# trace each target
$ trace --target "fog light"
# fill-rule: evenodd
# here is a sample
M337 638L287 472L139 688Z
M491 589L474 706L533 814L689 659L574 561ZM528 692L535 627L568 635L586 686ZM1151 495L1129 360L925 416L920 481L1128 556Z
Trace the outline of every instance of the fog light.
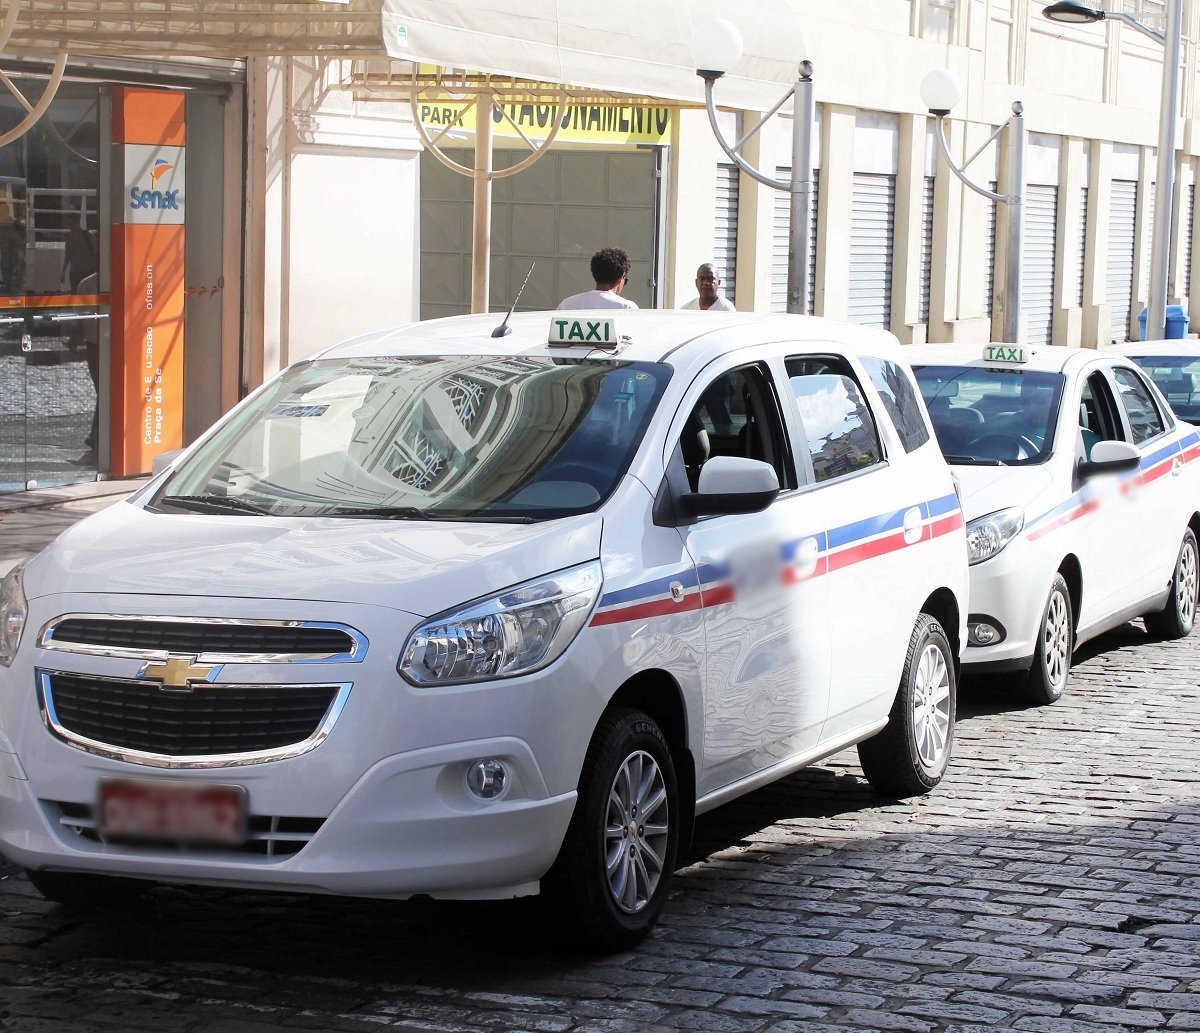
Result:
M466 785L471 794L482 800L493 801L504 795L511 780L506 765L498 759L484 759L472 763L466 771Z
M971 645L980 646L988 646L1000 640L1000 632L991 625L986 623L976 623L968 626L968 640Z

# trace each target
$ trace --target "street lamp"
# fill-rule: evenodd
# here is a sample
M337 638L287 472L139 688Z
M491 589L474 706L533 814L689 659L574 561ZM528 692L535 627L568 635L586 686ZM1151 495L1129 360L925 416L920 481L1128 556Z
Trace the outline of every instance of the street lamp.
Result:
M933 70L922 81L921 98L936 119L937 137L942 155L953 173L969 188L987 198L1009 206L1003 313L1002 339L1006 342L1021 343L1021 272L1025 178L1024 167L1026 132L1023 117L1023 104L1019 101L1012 103L1012 115L960 168L950 154L945 135L944 119L961 98L961 87L956 75L946 70ZM965 169L1008 128L1009 194L1001 194L977 185L966 176Z
M1112 12L1089 6L1076 0L1062 0L1043 9L1043 16L1052 21L1077 24L1113 20L1129 25L1164 46L1155 195L1155 213L1152 241L1151 282L1146 331L1147 340L1165 337L1172 208L1182 22L1182 0L1167 0L1165 30L1161 35L1122 11Z
M711 128L720 146L737 167L757 181L775 189L790 192L790 226L788 256L787 309L789 313L808 314L807 270L809 262L808 216L812 191L812 168L811 151L814 102L811 61L800 61L797 81L760 120L757 124L732 145L725 138L718 122L714 97L714 84L739 61L742 51L742 34L731 22L719 18L697 25L693 39L693 55L698 75L704 79L706 103ZM786 102L793 97L792 164L790 181L780 181L759 171L742 156L741 149ZM803 41L798 48L804 53Z

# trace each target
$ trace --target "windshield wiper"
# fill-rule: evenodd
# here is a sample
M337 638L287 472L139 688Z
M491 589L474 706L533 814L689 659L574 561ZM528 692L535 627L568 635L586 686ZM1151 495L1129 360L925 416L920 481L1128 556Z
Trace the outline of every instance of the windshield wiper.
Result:
M268 510L254 504L235 497L206 494L200 495L174 495L162 496L156 500L156 504L169 504L185 510L201 512L217 512L262 515L271 515Z
M944 458L949 463L956 463L966 465L1001 466L1008 465L1002 460L998 459L959 455L945 455Z
M466 511L427 509L411 506L386 506L364 507L340 506L323 515L330 516L360 518L375 518L403 520L456 521L515 523L533 523L535 518L522 515L499 515L483 513L478 511Z

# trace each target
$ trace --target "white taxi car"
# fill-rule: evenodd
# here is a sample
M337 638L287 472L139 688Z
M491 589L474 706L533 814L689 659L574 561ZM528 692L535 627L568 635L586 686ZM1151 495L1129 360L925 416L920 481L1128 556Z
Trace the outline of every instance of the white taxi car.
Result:
M907 348L942 449L960 481L972 568L966 670L1015 673L1030 700L1052 704L1064 691L1075 645L1140 615L1150 631L1164 637L1187 636L1195 622L1197 595L1197 536L1200 532L1200 436L1191 426L1178 422L1148 378L1132 361L1092 350L1046 347L1033 352L1012 345L942 345Z
M497 338L494 316L452 318L359 338L292 366L257 391L130 500L86 519L4 581L0 665L0 848L49 898L70 901L159 881L387 897L498 898L542 893L568 903L573 933L595 947L633 942L655 921L695 815L857 742L867 778L891 794L923 793L940 781L950 755L968 573L960 504L896 341L886 333L813 319L663 312L518 314Z

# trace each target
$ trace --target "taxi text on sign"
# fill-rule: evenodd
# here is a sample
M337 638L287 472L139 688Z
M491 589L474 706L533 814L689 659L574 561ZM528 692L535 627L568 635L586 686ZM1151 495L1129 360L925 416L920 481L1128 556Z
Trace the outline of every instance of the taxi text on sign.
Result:
M119 202L115 205L112 232L112 265L113 344L111 472L116 477L148 472L154 455L183 446L184 306L185 270L184 204L185 192L185 93L171 90L119 87L113 89L113 142Z

